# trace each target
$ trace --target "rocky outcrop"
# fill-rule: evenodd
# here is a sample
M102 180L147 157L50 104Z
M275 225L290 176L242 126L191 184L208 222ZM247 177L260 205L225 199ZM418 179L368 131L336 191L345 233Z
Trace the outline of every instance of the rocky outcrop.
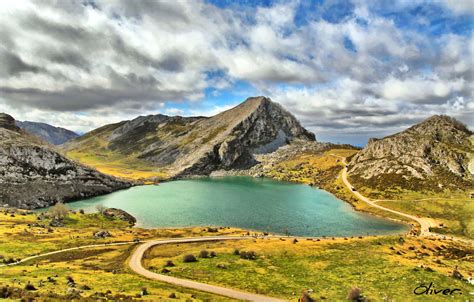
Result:
M103 148L117 156L127 160L139 160L150 166L165 170L172 177L181 177L193 175L207 175L216 170L244 169L256 164L255 155L274 151L279 147L290 143L295 140L315 141L315 136L301 126L294 116L266 97L253 97L231 109L211 117L172 117L164 115L158 115L142 117L112 125L107 125L70 142L63 147L67 153L71 151L99 155L104 153Z
M90 168L86 167L68 159L52 149L51 147L19 129L15 124L14 118L2 113L0 127L0 206L6 205L15 207L28 209L44 207L52 204L109 193L116 190L129 187L131 184L100 173Z
M130 214L123 210L115 208L106 208L101 214L107 217L114 218L124 221L128 222L130 225L134 225L136 222L136 218L134 217Z
M402 132L380 139L371 139L365 148L352 159L349 165L349 174L354 183L360 186L383 189L394 187L417 190L421 189L442 190L443 188L462 189L473 186L473 176L469 169L469 163L474 153L474 147L472 143L473 133L462 124L454 119L447 116L440 116L436 115Z
M0 113L0 128L18 132L21 129L15 125L15 119L11 116L7 114L3 113Z
M16 125L20 128L33 135L53 145L60 145L70 140L79 136L79 135L72 131L60 127L56 127L48 124L27 121L21 122L16 120Z

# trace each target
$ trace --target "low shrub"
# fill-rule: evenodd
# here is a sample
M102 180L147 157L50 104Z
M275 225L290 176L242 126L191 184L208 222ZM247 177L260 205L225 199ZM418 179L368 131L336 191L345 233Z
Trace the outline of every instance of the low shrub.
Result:
M255 260L257 257L256 253L253 251L243 251L241 252L240 253L240 257L241 259L250 260Z
M360 288L356 287L352 287L348 292L347 297L348 301L355 302L361 302L366 301L366 298L362 295L362 291Z
M200 250L199 257L202 258L209 258L209 252L206 250L202 250L201 252Z
M172 262L174 261L168 260L167 260L164 266L167 267L173 267L176 265Z
M196 262L197 262L197 260L195 256L191 254L187 254L189 255L185 255L183 258L183 262L187 263Z
M28 282L25 287L25 290L32 291L33 291L37 290L34 285L33 285L29 282Z

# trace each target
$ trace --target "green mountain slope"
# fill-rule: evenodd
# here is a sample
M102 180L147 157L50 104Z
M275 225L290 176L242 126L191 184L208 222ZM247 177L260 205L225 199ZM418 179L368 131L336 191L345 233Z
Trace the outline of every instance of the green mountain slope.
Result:
M211 117L173 117L162 115L142 116L130 121L104 126L69 142L63 146L64 152L71 157L93 166L104 172L116 174L138 178L161 177L176 177L190 175L209 175L213 170L246 168L255 164L254 154L271 152L295 139L311 141L315 140L314 135L302 127L296 119L279 105L264 97L253 97L231 109Z

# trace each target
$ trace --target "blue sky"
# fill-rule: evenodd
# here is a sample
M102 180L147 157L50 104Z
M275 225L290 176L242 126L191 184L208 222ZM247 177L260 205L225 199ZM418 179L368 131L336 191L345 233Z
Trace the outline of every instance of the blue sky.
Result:
M147 114L212 115L236 105L250 96L265 95L280 103L298 118L304 126L314 132L319 140L364 145L369 137L379 137L399 131L434 114L448 114L473 127L474 103L472 98L473 82L473 26L474 2L459 0L424 1L420 0L384 1L186 1L115 1L90 0L81 2L72 1L50 2L22 1L0 4L0 64L5 67L0 71L0 111L8 112L20 120L41 121L83 132L105 124Z

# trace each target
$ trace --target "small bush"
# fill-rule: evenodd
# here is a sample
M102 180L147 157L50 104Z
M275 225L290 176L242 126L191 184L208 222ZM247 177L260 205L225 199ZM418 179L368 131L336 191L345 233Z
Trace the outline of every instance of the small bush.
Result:
M240 251L237 249L235 249L233 253L235 255L240 255Z
M147 288L143 287L141 290L141 293L139 293L143 296L149 295L148 290L147 292Z
M218 229L216 228L208 227L207 230L207 232L213 233L217 233L218 231Z
M210 257L213 258L217 256L216 252L212 251L210 253Z
M173 267L176 265L172 262L174 261L168 260L167 260L164 266L167 267Z
M200 250L199 257L202 258L209 258L209 252L206 250L202 250L201 252Z
M362 295L362 291L360 288L356 287L352 287L348 292L347 297L348 300L352 302L359 302L366 301L365 297Z
M195 256L191 254L187 254L189 255L185 255L183 258L183 262L187 263L196 262L197 262L197 260Z
M293 244L299 243L298 242L298 240L296 238L293 240Z
M240 257L241 259L250 260L255 260L257 257L255 252L253 251L243 251L241 252L240 253Z
M38 290L33 286L35 285L33 285L29 282L28 282L25 287L25 290L33 291Z
M301 298L300 297L299 301L304 302L313 302L317 301L313 299L306 290L304 291L303 292Z
M53 218L55 218L61 220L65 218L69 213L69 208L64 204L60 202L58 202L52 207L48 210L48 214Z
M164 267L161 271L162 274L166 274L171 272L171 271L165 268Z
M84 210L82 209L80 209L79 212L81 214L85 214Z
M177 297L175 293L171 293L168 297L172 299L176 299Z

